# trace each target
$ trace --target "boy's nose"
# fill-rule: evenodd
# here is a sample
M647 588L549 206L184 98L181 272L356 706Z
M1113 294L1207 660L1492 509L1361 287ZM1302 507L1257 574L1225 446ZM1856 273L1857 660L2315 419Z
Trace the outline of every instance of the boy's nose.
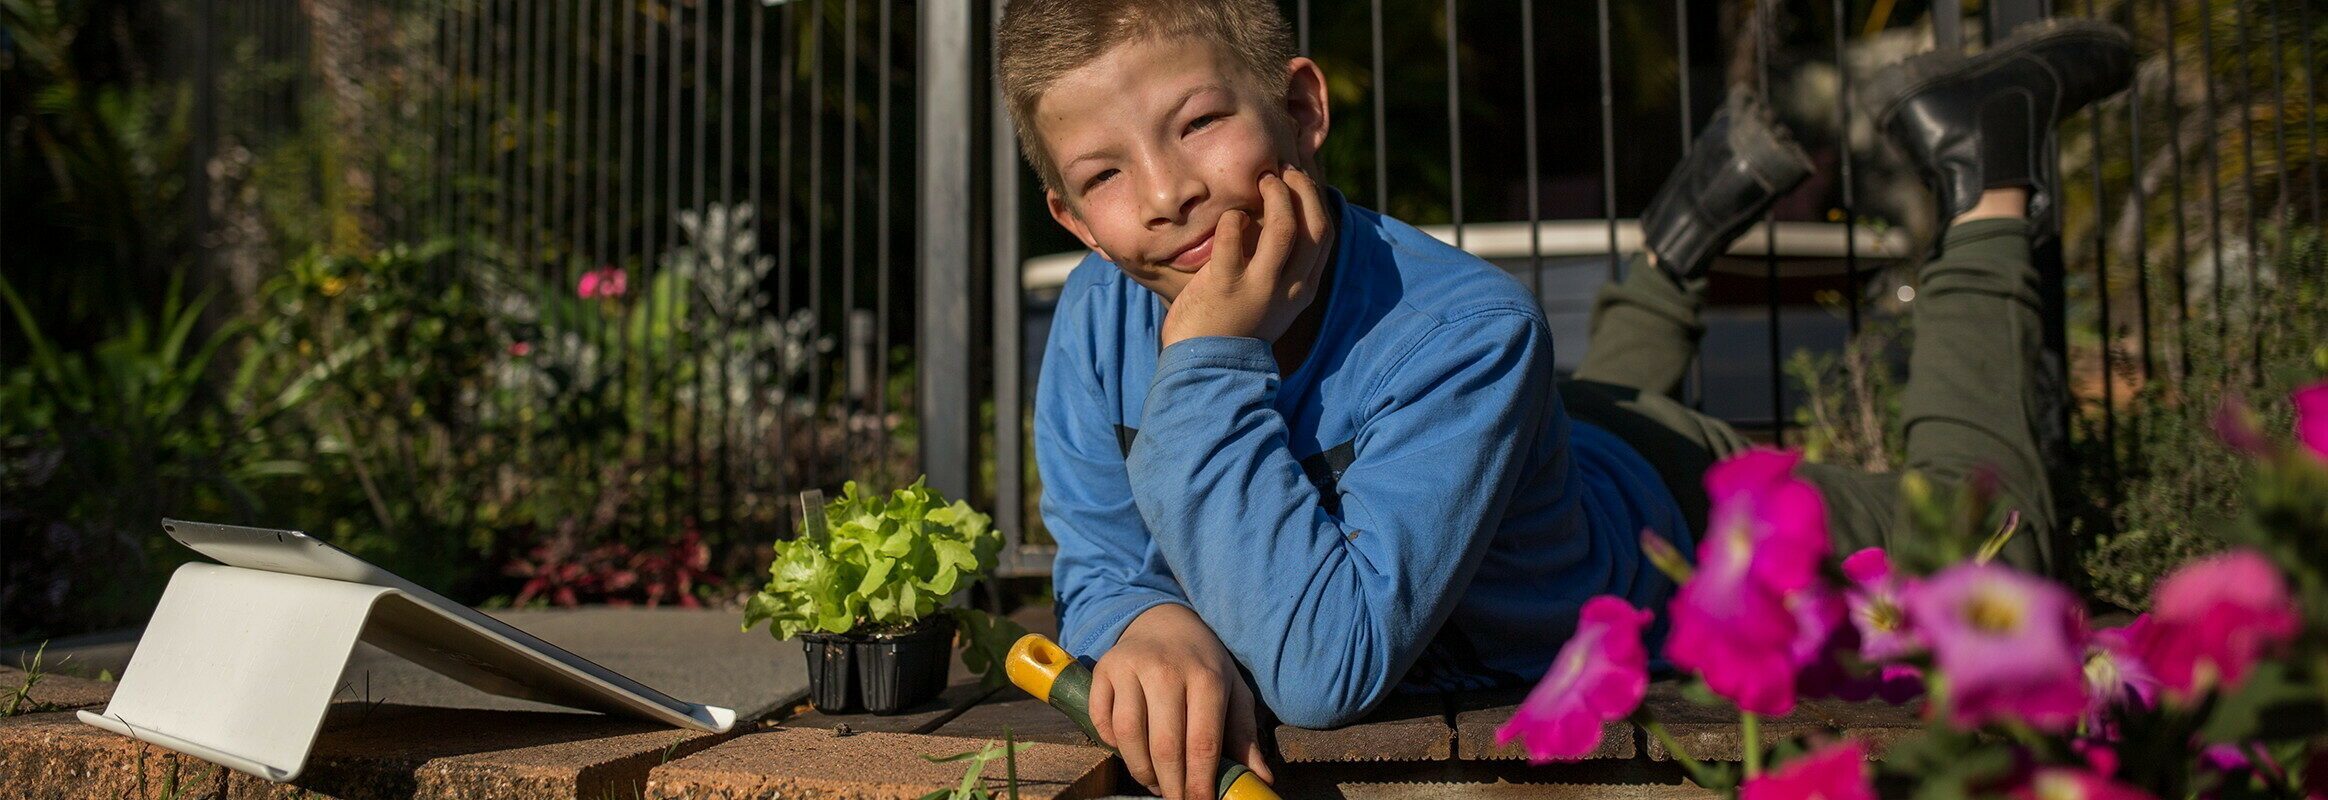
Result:
M1207 195L1205 183L1192 174L1181 171L1161 172L1157 179L1151 182L1146 193L1151 217L1147 227L1154 228L1187 223L1193 210Z

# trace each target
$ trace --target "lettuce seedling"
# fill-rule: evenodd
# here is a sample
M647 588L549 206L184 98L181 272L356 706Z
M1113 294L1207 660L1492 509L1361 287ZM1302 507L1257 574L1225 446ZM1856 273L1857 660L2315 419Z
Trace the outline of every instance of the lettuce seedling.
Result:
M744 629L748 630L766 620L774 637L785 640L803 632L870 633L906 629L939 609L947 598L994 570L1002 542L989 517L961 501L949 502L919 481L883 496L864 493L856 482L846 483L842 495L825 506L823 530L805 530L794 540L777 542L768 584L746 603Z

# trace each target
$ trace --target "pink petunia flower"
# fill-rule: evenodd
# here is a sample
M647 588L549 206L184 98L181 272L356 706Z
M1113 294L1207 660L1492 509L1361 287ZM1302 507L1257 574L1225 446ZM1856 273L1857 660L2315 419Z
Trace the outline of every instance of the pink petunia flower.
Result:
M2171 696L2183 701L2213 689L2237 687L2266 649L2294 638L2300 622L2282 574L2266 558L2251 550L2235 550L2180 567L2157 586L2149 621L2134 633L2133 650Z
M1592 598L1582 607L1576 630L1562 648L1541 682L1530 692L1512 718L1497 729L1496 740L1499 746L1522 737L1530 762L1583 758L1598 747L1605 722L1626 717L1641 703L1647 684L1647 653L1641 641L1641 630L1654 617L1650 612L1636 609L1617 597L1603 595Z
M2320 381L2298 389L2290 395L2295 409L2295 431L2298 441L2316 457L2328 462L2328 381Z
M1871 782L1862 745L1854 740L1829 745L1785 763L1771 771L1746 781L1741 788L1740 800L1795 800L1801 798L1819 798L1823 800L1873 800L1877 797Z
M2087 708L2081 652L2083 621L2071 593L2054 583L1996 564L1960 564L1938 573L1905 600L1911 624L1922 632L1933 652L1937 669L1949 681L1951 722L1967 728L2010 716L2043 730L2058 731L2068 728Z
M627 274L621 269L612 266L587 272L580 278L577 288L577 295L584 299L620 297L627 292Z
M1714 692L1757 714L1782 715L1792 710L1804 643L1822 641L1826 631L1807 630L1789 596L1815 584L1818 565L1829 552L1824 502L1814 487L1790 474L1799 455L1759 449L1727 460L1709 470L1705 480L1713 503L1706 537L1699 543L1698 570L1669 603L1672 626L1666 652L1676 665L1698 673Z
M2014 790L2010 796L2018 800L2157 800L2153 795L2117 782L2103 775L2077 768L2056 767L2037 770L2026 784Z
M2087 730L2098 735L2115 735L2110 712L2123 705L2145 710L2154 706L2160 683L2134 652L2133 643L2139 631L2147 627L2149 618L2145 614L2126 626L2095 632L2087 642L2083 672L2087 689L2087 707L2083 720Z
M1909 626L1899 598L1914 587L1915 581L1895 575L1885 552L1879 548L1866 548L1845 559L1842 565L1844 573L1855 583L1845 594L1852 623L1860 635L1860 658L1873 662L1891 661L1922 651L1922 641Z

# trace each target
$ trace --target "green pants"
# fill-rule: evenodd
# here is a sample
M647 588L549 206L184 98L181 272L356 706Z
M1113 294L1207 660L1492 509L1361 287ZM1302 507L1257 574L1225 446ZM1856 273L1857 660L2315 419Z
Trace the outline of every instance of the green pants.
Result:
M2019 510L2022 526L2001 558L2040 573L2050 567L2056 509L2038 441L2048 389L2039 382L2042 335L2038 273L2030 264L2025 222L1994 218L1956 225L1947 232L1942 257L1923 266L1913 310L1914 341L1901 408L1907 469L1921 473L1939 485L1954 485L1980 469L1992 470L1999 483L1998 510ZM1701 476L1714 463L1750 445L1730 425L1684 406L1675 397L1703 334L1701 286L1680 287L1637 255L1626 280L1603 287L1592 315L1590 348L1573 379L1560 385L1563 402L1574 418L1599 426L1628 441L1654 466L1675 495L1695 531L1704 532L1708 503ZM1803 464L1796 473L1820 488L1829 508L1831 534L1840 555L1871 546L1889 547L1901 528L1898 475L1829 464Z

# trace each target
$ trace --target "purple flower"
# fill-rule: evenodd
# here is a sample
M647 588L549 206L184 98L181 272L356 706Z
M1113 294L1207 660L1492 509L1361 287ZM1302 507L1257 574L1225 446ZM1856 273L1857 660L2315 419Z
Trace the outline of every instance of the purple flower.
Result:
M2125 627L2106 629L2095 633L2088 639L2083 671L2087 689L2087 709L2083 718L2087 729L2099 735L2115 735L2110 713L2117 707L2127 705L2142 709L2154 707L2160 684L2134 652L2133 643L2139 631L2147 627L2148 618L2145 614Z
M611 266L587 272L580 278L577 287L577 296L584 299L620 297L627 292L627 274L620 268Z
M1901 605L1901 596L1913 590L1915 582L1895 575L1884 550L1868 547L1846 558L1842 565L1844 573L1855 583L1845 594L1853 625L1859 633L1861 658L1873 662L1891 661L1922 651L1924 645L1907 623L1907 616Z
M2083 622L2071 594L2058 585L1997 564L1959 564L1933 576L1905 600L1910 623L1923 634L1933 652L1937 669L1948 680L1950 721L1964 728L2011 716L2045 731L2066 730L2087 708L2081 652Z
M1606 722L1627 716L1640 704L1647 685L1647 656L1639 632L1653 618L1650 612L1635 609L1621 599L1606 595L1593 597L1582 607L1576 630L1562 648L1545 676L1525 699L1512 718L1496 730L1498 745L1523 737L1530 762L1583 758L1597 748Z

